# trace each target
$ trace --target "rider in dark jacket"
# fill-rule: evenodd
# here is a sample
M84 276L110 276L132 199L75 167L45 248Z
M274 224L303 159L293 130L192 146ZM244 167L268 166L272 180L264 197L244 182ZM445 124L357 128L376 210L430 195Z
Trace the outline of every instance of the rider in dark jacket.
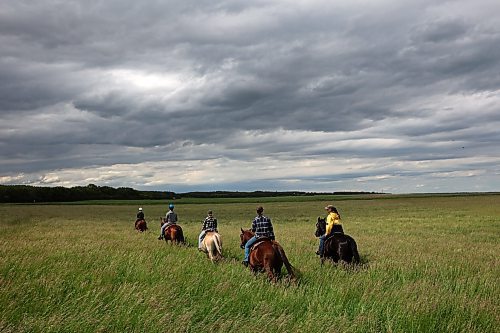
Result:
M138 212L136 216L137 217L136 222L141 221L139 220L144 220L145 218L145 216L142 208L140 208L139 207Z

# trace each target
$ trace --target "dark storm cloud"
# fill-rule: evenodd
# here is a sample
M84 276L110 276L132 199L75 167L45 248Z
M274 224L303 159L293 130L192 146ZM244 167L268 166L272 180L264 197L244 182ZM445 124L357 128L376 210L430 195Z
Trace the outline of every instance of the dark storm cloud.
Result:
M472 4L466 1L454 1L438 4L433 1L366 3L313 1L309 2L229 1L166 2L80 1L40 1L29 4L17 1L4 1L0 6L0 143L1 153L0 172L16 182L18 173L41 173L53 170L149 162L201 160L226 157L236 163L251 163L257 156L271 156L282 163L329 158L390 159L395 163L471 158L475 156L492 157L491 162L477 163L486 171L499 155L498 144L500 69L500 26L497 21L500 6L497 2L485 0ZM346 173L331 170L333 179L368 177L371 171ZM152 178L154 171L145 172L144 178ZM303 180L315 178L304 174Z

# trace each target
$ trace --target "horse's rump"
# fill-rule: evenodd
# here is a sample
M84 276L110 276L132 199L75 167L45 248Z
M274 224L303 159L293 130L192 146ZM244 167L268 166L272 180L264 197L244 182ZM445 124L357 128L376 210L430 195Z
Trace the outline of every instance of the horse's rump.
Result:
M360 260L359 254L357 250L357 245L355 241L351 236L341 233L333 233L326 238L324 246L323 257L327 258L331 258L334 262L338 262L339 260L344 261L348 263L354 262L359 264Z
M202 248L203 252L207 253L208 257L213 261L217 260L222 258L222 243L221 239L220 234L214 231L210 231L205 234L205 236L202 241Z
M249 264L250 268L253 272L262 271L266 271L269 279L275 281L280 277L282 266L284 262L290 276L295 277L291 266L281 246L276 242L267 238L262 237L256 241L252 247L249 258ZM250 230L243 230L242 227L240 236L241 242L240 247L244 249L246 244L255 234Z
M147 224L145 220L146 219L137 219L135 223L135 229L142 232L147 230Z
M179 242L184 243L184 238L182 229L179 225L175 224L170 224L172 225L167 226L164 231L164 237L165 241Z
M293 268L288 259L281 245L277 242L268 238L258 240L252 247L252 251L250 254L250 261L255 267L260 268L260 267L268 272L270 279L275 280L281 275L281 269L283 264L284 264L290 277L293 279L295 276ZM255 253L254 257L251 253Z

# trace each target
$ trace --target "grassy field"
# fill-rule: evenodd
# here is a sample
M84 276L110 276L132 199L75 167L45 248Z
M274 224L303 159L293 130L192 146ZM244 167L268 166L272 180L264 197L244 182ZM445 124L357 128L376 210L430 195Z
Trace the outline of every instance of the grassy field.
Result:
M372 198L365 200L345 197L334 203L341 212L345 231L356 239L363 263L360 268L350 269L328 265L321 267L314 253L318 243L313 234L316 217L324 214L325 198L300 201L259 199L242 202L181 200L175 206L190 245L194 245L207 209L212 209L219 220L226 260L213 265L193 246L183 247L171 246L157 240L159 215L165 215L166 205L145 202L81 205L0 205L0 332L7 332L304 332L497 332L500 325L500 194L483 196ZM239 247L239 227L250 227L257 204L264 202L265 215L272 217L277 237L293 265L300 270L301 276L297 283L270 284L263 274L255 277L240 264L244 252ZM139 205L143 207L151 230L143 234L133 231L134 216Z

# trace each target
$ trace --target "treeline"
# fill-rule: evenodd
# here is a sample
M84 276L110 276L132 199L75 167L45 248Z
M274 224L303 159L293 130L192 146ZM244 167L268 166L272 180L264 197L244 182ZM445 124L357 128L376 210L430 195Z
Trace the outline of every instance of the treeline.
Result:
M80 186L68 188L64 187L40 187L24 185L0 185L0 202L7 203L22 203L45 202L67 202L91 200L143 200L166 199L171 199L175 197L175 192L157 191L139 191L132 188L125 187L115 188L107 186L97 186L93 184L85 186Z
M186 198L234 198L296 196L333 195L378 194L374 192L327 192L323 193L315 192L287 191L255 191L251 192L229 191L195 192L177 193L166 191L141 191L126 187L115 188L107 186L97 186L93 184L85 186L78 186L69 188L63 187L41 187L25 185L0 185L0 203L7 203L60 202L69 202L91 200L164 200Z
M178 194L177 193L176 198L235 198L260 197L268 197L291 196L305 196L328 195L346 195L369 194L379 194L375 192L323 192L325 193L317 192L311 192L289 191L255 191L251 192L229 191L214 191L212 192L190 192Z

